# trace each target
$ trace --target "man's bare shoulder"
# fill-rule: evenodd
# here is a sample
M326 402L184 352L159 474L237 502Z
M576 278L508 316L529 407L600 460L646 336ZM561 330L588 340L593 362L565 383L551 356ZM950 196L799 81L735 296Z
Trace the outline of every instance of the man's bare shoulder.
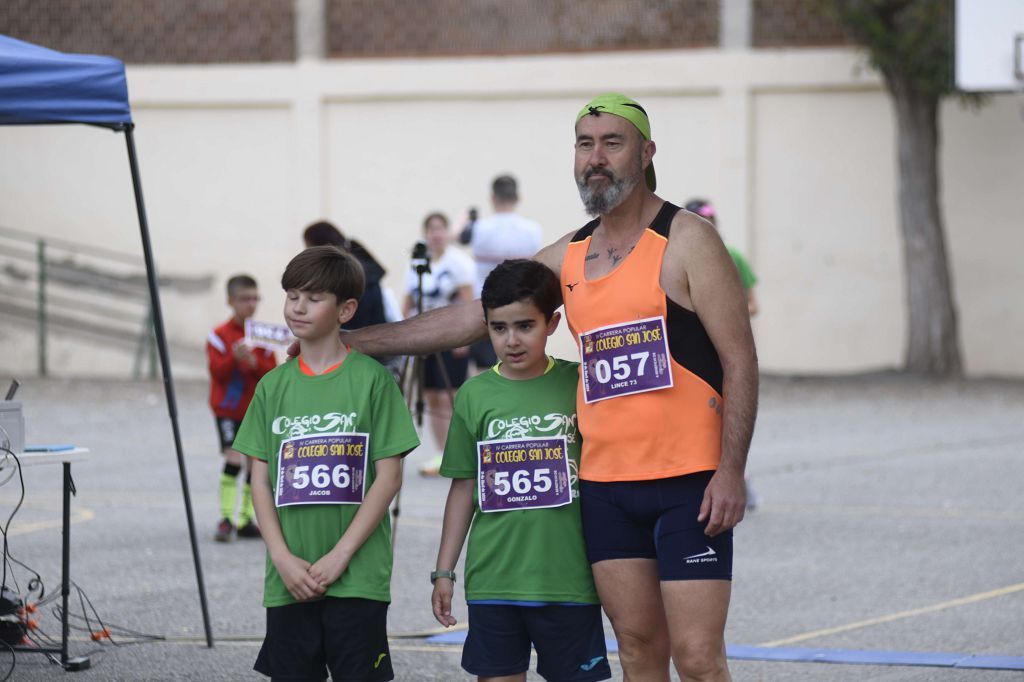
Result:
M555 242L541 249L533 258L533 259L546 265L556 274L560 274L562 265L568 245L571 241L576 232L575 230L568 233Z
M673 219L669 234L668 255L674 260L685 263L695 258L700 259L710 253L717 253L724 250L721 238L714 226L702 217L689 211L680 210Z
M662 267L661 283L668 296L684 307L694 310L696 305L693 288L701 286L699 282L707 282L708 275L723 272L732 267L729 257L715 227L698 215L687 211L679 211L673 219L664 261L670 267Z

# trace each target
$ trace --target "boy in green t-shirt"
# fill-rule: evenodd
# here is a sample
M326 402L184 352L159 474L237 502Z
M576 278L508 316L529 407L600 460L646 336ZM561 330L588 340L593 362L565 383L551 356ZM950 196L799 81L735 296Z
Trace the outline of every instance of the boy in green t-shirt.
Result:
M267 632L254 669L275 679L325 679L329 670L332 679L391 680L393 676L386 634L392 563L390 520L387 511L401 484L400 458L419 444L407 409L392 376L377 362L342 345L337 329L352 317L364 285L363 271L354 257L329 245L305 250L289 262L281 281L287 295L284 314L289 327L300 343L300 358L274 369L261 380L235 440L233 448L253 458L252 486L254 506L267 548L264 601L267 612Z
M482 301L490 339L499 360L498 365L467 381L457 394L440 472L452 480L444 514L443 531L433 581L432 607L436 619L445 627L456 624L451 612L455 566L468 532L465 589L469 610L469 630L463 651L462 668L481 679L526 680L532 643L538 654L537 672L547 680L600 680L610 678L600 607L584 545L579 509L577 477L580 447L575 408L579 364L546 356L546 342L559 323L560 290L557 278L546 266L531 260L508 260L497 266L483 284Z

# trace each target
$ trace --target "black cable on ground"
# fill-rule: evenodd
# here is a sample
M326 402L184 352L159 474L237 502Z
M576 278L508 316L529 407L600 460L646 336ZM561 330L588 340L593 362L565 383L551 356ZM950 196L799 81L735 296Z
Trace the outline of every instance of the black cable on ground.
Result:
M69 625L73 619L86 624L84 628L79 624L71 626L80 631L87 630L92 637L98 632L104 635L95 641L99 641L104 637L115 646L134 643L165 640L164 636L140 632L117 624L104 622L104 621L84 590L75 581L70 582L78 594L79 600L82 606L82 615L74 613L68 613ZM136 638L131 642L119 642L114 640L112 634ZM92 620L89 616L90 610L93 618L98 623L100 630L93 630ZM61 610L59 606L55 606L53 610L55 615L60 616Z
M0 449L9 457L13 458L16 464L16 468L20 484L20 492L18 501L4 525L0 530L3 536L3 556L2 579L0 579L0 589L6 588L7 584L7 575L9 551L8 544L8 531L11 523L14 517L20 509L23 503L25 495L24 483L21 464L19 459L12 450L5 446L0 446Z

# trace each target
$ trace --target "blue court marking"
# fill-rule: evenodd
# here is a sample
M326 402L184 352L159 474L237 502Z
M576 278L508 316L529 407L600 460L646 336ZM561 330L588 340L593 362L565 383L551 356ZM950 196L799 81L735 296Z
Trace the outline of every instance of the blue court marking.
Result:
M462 631L448 632L428 637L424 640L428 643L437 644L464 644L468 632Z
M1024 656L997 656L934 652L910 652L875 650L851 650L784 647L762 647L737 645L727 647L727 655L730 659L799 662L812 662L871 665L946 667L962 669L1024 670Z
M741 660L762 660L800 662L822 662L873 665L926 666L935 667L952 667L967 656L962 654L946 653L855 650L841 650L787 647L763 647L738 645L727 647L727 656Z
M743 645L731 645L726 647L729 659L795 662L808 662L871 665L942 667L950 668L971 669L1007 670L1024 671L1024 656L979 655L936 652L910 652L875 650L850 650L788 647L763 647ZM466 631L457 631L428 637L425 642L439 644L463 644L466 638ZM608 653L617 653L617 645L614 639L605 639Z

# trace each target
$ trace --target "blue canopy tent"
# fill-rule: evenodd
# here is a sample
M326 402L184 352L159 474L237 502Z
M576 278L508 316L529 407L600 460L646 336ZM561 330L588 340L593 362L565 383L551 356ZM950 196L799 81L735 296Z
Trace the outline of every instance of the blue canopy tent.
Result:
M77 123L105 127L125 134L152 307L154 327L177 458L206 636L207 646L213 646L207 603L177 416L176 402L139 171L123 62L111 57L63 53L0 35L0 125L70 124ZM69 668L67 645L68 626L65 618L63 625L61 663ZM62 586L64 614L66 614L69 589L66 580ZM67 574L67 558L65 550L65 578ZM71 484L66 470L66 484Z

